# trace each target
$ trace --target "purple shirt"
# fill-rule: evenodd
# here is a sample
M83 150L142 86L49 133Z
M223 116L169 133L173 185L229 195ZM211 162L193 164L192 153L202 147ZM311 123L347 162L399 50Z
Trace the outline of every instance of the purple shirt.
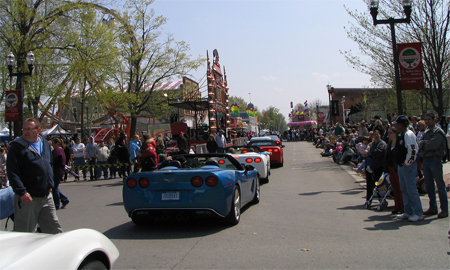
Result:
M54 149L52 153L53 157L53 169L54 173L58 173L63 174L65 173L65 165L66 159L64 151L62 148L58 147L59 148Z

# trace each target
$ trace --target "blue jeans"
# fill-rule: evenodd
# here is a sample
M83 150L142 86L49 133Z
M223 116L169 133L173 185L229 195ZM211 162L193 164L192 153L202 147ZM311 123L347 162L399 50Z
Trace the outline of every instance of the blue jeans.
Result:
M85 165L85 161L84 157L75 157L74 160L74 167L80 166L84 166ZM86 168L84 168L82 169L83 177L85 180L86 178ZM80 178L79 171L76 167L76 169L74 169L75 174L77 174Z
M415 214L419 216L423 216L423 211L421 202L419 194L417 188L416 184L417 166L416 160L411 166L398 166L398 174L401 188L403 196L404 205L404 209L406 214L411 215Z
M60 209L60 202L62 202L64 204L68 202L69 202L69 200L59 189L59 184L62 180L64 175L63 173L54 173L54 185L52 189L53 200L54 202L55 207L57 210Z
M438 157L436 158L423 158L423 171L425 178L426 188L428 195L429 199L429 203L430 209L437 209L436 196L436 191L434 183L435 182L438 189L440 205L441 211L448 211L448 201L447 192L445 184L443 177L442 159Z
M108 167L99 167L101 168L97 168L97 179L100 179L101 177L102 171L105 179L108 178ZM97 165L106 165L107 163L107 161L97 161Z
M216 151L216 153L223 153L224 148L218 147Z

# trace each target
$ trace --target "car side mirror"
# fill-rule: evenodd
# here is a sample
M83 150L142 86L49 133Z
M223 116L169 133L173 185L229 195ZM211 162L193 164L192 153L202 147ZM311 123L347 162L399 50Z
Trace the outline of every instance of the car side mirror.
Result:
M246 165L245 168L246 173L248 171L254 170L256 168L252 165Z

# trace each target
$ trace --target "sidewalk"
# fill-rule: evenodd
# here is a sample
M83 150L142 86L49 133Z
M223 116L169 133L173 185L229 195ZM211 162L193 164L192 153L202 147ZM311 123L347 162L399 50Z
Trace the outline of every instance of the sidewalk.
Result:
M355 182L359 183L360 185L364 187L366 186L365 179L364 177L360 175L352 169L352 167L348 165L338 165L337 163L337 166L339 166L344 170L348 172L355 180ZM444 181L445 181L447 188L447 190L449 190L450 184L450 162L448 162L444 164L443 165ZM450 199L450 193L449 191L448 196Z

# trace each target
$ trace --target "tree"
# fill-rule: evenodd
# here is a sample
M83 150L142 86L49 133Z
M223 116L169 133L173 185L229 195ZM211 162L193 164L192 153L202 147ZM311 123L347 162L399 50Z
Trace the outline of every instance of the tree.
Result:
M449 1L425 0L414 2L411 24L396 24L397 43L422 42L424 73L426 89L420 91L438 114L442 115L448 110L450 102L449 86L450 66L450 38L449 34L450 26L450 15ZM355 19L357 25L353 24L347 30L348 37L354 40L358 45L361 52L368 57L368 60L356 56L350 51L341 52L352 67L364 73L372 76L372 82L378 86L390 88L395 85L391 39L389 28L372 25L372 19L369 12L352 11L346 8L349 15ZM398 0L385 0L380 11L380 16L387 18L392 17L396 18L404 16L402 6ZM414 108L415 104L409 106Z
M193 61L187 53L189 49L189 45L182 41L176 42L172 36L162 37L159 29L165 24L166 20L163 16L155 16L155 11L149 7L155 0L129 0L125 5L127 8L123 15L127 22L127 29L132 30L124 32L122 39L125 43L121 55L124 65L120 66L121 71L116 78L118 84L124 88L129 96L128 110L131 115L131 126L130 130L131 136L136 131L137 118L141 113L146 111L146 107L148 103L152 98L153 91L166 80L174 76L182 76L187 75L190 71L198 68L204 60L200 56Z
M262 124L262 128L277 131L281 131L279 132L286 130L287 126L287 124L284 116L280 113L278 109L272 106L270 106L270 107L266 109L261 111L260 115L258 117L258 121Z

